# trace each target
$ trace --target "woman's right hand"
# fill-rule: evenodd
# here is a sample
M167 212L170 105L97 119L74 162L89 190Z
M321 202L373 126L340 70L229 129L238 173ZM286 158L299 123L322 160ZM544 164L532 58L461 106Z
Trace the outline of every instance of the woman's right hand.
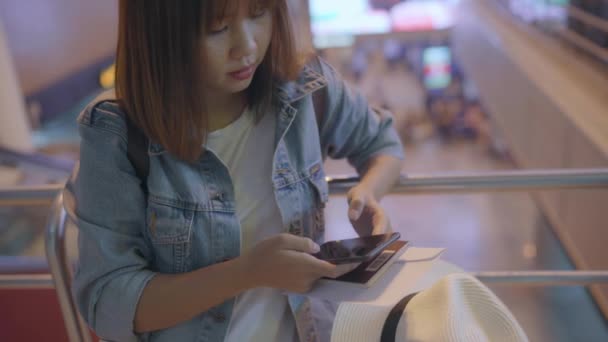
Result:
M343 269L325 261L318 259L310 254L319 252L319 246L310 239L288 234L280 234L260 242L251 250L240 257L245 273L253 287L271 287L298 293L306 293L311 289L315 281L322 277L335 278L344 273Z

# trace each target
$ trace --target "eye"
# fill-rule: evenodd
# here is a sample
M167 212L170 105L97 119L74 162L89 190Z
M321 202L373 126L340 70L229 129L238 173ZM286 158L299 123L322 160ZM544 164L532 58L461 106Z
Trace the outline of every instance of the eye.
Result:
M260 5L256 5L252 10L250 14L252 18L257 18L261 17L267 13L268 9L269 8Z
M222 33L228 30L228 26L225 20L214 20L209 27L208 33L213 35Z
M213 35L218 34L220 34L228 30L228 26L226 25L222 26L224 27L215 28L215 27L210 29L209 33Z

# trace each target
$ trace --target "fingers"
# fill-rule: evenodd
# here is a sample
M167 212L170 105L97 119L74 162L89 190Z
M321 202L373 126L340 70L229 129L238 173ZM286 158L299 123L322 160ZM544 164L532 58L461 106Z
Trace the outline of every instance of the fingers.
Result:
M283 233L275 237L271 238L278 248L312 254L320 251L320 246L313 242L311 239L297 236L290 234Z
M329 277L334 275L335 270L336 266L326 261L317 258L309 254L299 252L295 251L286 251L285 254L297 260L296 263L297 267L303 271L313 276L314 280L323 277Z
M318 279L325 277L335 279L351 271L360 265L359 263L351 264L335 265L325 261L318 259L311 255L297 252L295 251L285 251L286 254L298 259L298 267L306 274L308 274L305 279L297 283L292 289L299 293L306 293L311 290Z
M328 262L316 259L319 263L315 265L318 277L325 277L334 279L339 277L353 270L358 267L361 263L342 264L338 265L332 264Z
M369 201L358 199L353 194L353 198L350 203L349 212L349 218L360 236L375 235L382 234L390 232L390 223L384 209L374 200L369 200ZM356 216L356 220L352 218Z
M355 221L359 219L362 213L365 206L365 200L361 197L357 195L353 195L349 200L349 205L348 216L351 221Z
M313 260L311 261L314 268L314 272L319 278L322 277L330 277L334 274L336 266L336 265L330 263L326 261L318 259L312 256L310 256Z
M373 209L374 212L373 217L373 224L372 235L377 235L386 233L390 232L390 225L386 214L383 209L379 206L375 206Z

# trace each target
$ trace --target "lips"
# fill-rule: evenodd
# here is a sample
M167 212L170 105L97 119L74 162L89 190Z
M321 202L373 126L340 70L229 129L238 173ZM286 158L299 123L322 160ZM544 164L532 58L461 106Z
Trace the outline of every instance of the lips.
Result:
M233 72L228 73L228 75L235 79L240 80L246 80L253 76L254 72L256 68L255 65L253 65L238 70Z

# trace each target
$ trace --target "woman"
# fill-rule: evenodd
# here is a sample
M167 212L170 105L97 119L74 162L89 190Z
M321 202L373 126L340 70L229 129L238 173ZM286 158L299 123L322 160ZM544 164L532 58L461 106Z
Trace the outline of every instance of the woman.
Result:
M72 289L82 316L101 338L112 340L188 341L255 340L263 341L316 340L309 304L303 296L320 277L335 277L346 271L312 256L323 233L323 209L329 194L322 163L325 156L348 159L362 175L362 182L349 192L349 217L360 236L388 230L387 216L377 203L398 178L402 150L389 118L370 111L365 100L347 88L328 65L314 57L302 66L294 47L286 0L182 1L148 0L124 0L120 2L120 19L115 102L96 100L80 115L81 160L65 190L65 206L79 228L79 264ZM129 157L129 122L147 137L148 176L141 178ZM313 92L324 95L315 116Z

